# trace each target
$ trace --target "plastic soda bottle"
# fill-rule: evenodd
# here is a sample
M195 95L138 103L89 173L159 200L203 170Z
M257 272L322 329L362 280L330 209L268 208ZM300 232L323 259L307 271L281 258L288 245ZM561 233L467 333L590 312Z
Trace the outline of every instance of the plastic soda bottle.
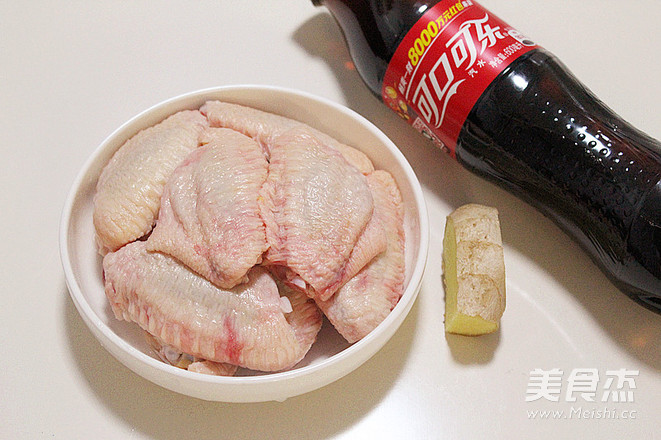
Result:
M616 286L636 301L661 314L661 144L625 121L598 99L555 57L473 0L412 1L408 0L313 0L313 4L326 6L341 27L355 65L365 83L387 105L469 170L499 185L537 208L577 241Z

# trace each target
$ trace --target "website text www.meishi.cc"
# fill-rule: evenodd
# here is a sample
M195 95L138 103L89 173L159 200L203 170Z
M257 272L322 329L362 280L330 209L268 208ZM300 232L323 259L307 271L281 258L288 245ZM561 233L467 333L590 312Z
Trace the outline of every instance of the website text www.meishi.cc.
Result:
M528 419L551 420L568 420L566 419L579 420L611 419L634 420L637 418L637 410L633 409L621 409L604 407L598 408L585 408L581 406L576 407L572 406L569 410L562 409L556 410L526 410Z

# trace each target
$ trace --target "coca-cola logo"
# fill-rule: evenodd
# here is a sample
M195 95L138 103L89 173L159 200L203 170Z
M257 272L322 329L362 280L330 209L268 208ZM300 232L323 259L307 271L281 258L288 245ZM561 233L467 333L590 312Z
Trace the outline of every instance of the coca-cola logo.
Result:
M393 57L384 78L382 99L417 127L427 127L423 132L431 131L446 145L453 149L461 127L474 103L488 85L511 61L535 46L533 42L472 1L454 2L442 1L426 12L405 37Z

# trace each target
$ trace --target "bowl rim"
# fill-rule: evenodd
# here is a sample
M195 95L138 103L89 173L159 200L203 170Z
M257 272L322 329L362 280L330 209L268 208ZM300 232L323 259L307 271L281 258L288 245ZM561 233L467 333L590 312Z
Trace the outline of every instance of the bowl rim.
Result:
M111 343L130 356L152 368L188 381L211 384L263 384L295 379L308 376L342 362L346 358L352 356L390 327L389 322L395 320L403 312L405 317L409 310L393 313L399 308L411 308L420 289L427 261L429 245L429 224L427 208L420 183L408 160L390 139L376 126L354 110L326 98L303 91L285 87L253 84L238 84L205 88L177 95L159 102L136 114L111 132L90 154L75 177L65 200L60 219L59 236L60 257L70 295L79 313L92 332L102 344L113 356L118 357L106 344ZM99 155L124 131L149 115L178 102L226 92L243 91L241 90L297 95L305 99L317 102L349 116L368 129L385 145L396 158L413 190L414 202L418 212L417 221L420 229L419 250L413 257L415 264L402 298L407 297L407 301L400 301L379 326L359 341L319 362L285 371L271 372L253 376L217 376L198 374L169 365L141 351L129 343L112 330L97 314L85 298L74 271L70 252L69 231L72 218L74 205L80 189ZM398 326L391 330L393 334L397 330ZM380 345L375 352L381 349Z

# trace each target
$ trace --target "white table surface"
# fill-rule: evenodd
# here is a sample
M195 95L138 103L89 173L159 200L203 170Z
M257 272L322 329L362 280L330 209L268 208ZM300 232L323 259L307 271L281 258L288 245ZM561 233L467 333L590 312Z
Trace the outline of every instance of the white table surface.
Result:
M0 1L0 145L2 149L0 192L4 212L0 219L2 364L0 375L0 439L144 439L287 438L318 439L409 438L413 439L542 438L661 438L661 317L640 307L617 291L574 243L538 212L492 185L473 176L426 141L369 93L355 71L348 69L349 56L337 27L324 8L314 8L308 0L234 1L84 1L50 2L33 0L24 2ZM132 116L161 100L189 91L213 86L246 83L275 85L299 89L349 106L376 124L401 148L422 181L431 221L431 252L422 290L408 318L390 342L361 368L329 386L281 403L233 404L201 401L167 391L132 373L104 350L87 329L69 297L59 259L58 238L59 217L67 192L83 162L109 133ZM661 2L650 0L525 0L483 0L482 4L560 57L595 93L625 118L656 138L661 138L661 56ZM440 254L445 215L467 201L494 205L500 210L506 258L508 303L499 333L473 339L444 334ZM533 370L563 369L560 400L525 401ZM608 370L637 370L632 402L599 402ZM580 368L596 369L600 375L597 402L570 401L565 391ZM535 411L574 411L570 417L553 420L531 415Z

